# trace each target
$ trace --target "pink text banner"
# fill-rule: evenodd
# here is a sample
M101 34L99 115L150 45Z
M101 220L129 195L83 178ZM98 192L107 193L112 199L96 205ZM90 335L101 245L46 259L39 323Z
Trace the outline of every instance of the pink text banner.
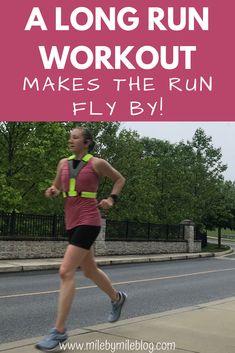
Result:
M235 52L233 41L233 30L235 3L231 0L183 1L160 0L156 1L103 1L17 0L2 0L1 5L1 27L2 37L1 60L1 121L235 121L234 94L233 82L234 78Z

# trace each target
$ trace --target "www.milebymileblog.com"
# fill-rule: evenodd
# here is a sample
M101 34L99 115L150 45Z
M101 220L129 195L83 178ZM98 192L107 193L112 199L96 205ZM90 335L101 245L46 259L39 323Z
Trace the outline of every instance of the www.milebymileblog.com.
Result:
M93 352L106 351L111 353L122 352L128 352L135 351L152 353L155 352L174 351L176 348L176 342L148 342L141 340L131 340L127 339L123 341L119 342L111 342L107 340L100 340L99 339L89 342L68 342L60 344L60 350L81 351L81 352L86 351L95 351Z

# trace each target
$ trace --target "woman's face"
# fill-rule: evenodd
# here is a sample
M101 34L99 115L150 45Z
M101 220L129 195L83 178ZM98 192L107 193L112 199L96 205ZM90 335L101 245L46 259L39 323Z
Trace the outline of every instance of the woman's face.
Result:
M68 141L69 149L73 152L80 152L86 149L87 145L88 144L84 143L84 138L83 133L81 129L75 128L70 132L70 136Z

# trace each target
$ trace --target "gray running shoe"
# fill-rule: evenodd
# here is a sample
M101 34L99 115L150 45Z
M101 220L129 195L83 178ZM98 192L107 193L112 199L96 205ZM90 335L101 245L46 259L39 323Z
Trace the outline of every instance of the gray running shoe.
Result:
M48 352L50 352L58 350L60 348L60 344L64 343L67 341L68 337L66 330L65 333L62 334L58 332L55 328L54 328L49 331L49 335L35 345L36 348L43 351Z
M123 292L119 291L119 300L115 302L111 302L112 306L112 310L110 314L109 313L108 321L110 322L114 322L118 320L119 320L121 313L122 308L124 303L127 298L127 294Z

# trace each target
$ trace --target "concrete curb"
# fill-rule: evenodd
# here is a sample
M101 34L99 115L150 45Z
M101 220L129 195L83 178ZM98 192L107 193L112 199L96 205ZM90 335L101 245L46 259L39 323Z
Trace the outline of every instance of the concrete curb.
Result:
M135 256L127 255L126 257L120 258L113 256L109 258L105 259L99 259L99 257L96 258L97 264L100 266L137 263L160 262L167 261L182 260L186 260L199 258L214 257L219 257L233 252L232 247L228 250L223 252L211 253L210 252L204 253L173 254L167 255L155 255ZM39 260L31 259L33 260L28 259L26 260L5 260L5 264L0 262L0 273L25 272L31 271L54 270L58 270L60 266L62 259L52 260L54 259L37 259ZM42 262L45 261L45 263Z
M181 254L166 256L168 255L158 256L160 255L152 256L144 256L142 257L128 256L125 258L115 258L115 257L108 259L102 259L96 258L96 261L99 266L104 266L124 264L141 263L155 262L159 262L177 260L185 260L199 258L204 257L208 257L215 256L211 253L205 253L201 254L195 254L181 255ZM52 264L48 263L42 264L44 263L36 264L30 263L30 260L27 260L30 264L24 263L24 260L16 261L18 260L12 261L14 262L9 261L9 263L4 266L0 266L0 273L24 272L32 271L53 270L58 270L60 266L62 259L60 261L56 261ZM22 261L22 265L18 264Z
M230 249L225 251L221 252L214 253L214 256L217 257L223 256L234 252L234 251L231 246Z

